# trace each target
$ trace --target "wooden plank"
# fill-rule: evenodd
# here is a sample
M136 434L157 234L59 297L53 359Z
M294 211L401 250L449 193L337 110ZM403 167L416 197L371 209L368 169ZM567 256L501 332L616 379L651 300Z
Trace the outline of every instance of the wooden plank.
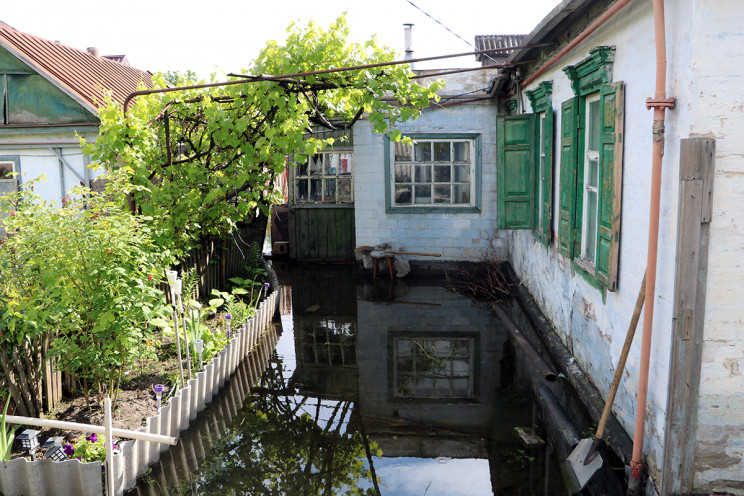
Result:
M338 233L343 227L338 223L341 221L340 210L335 208L333 209L329 209L326 214L327 216L326 235L327 239L327 259L334 260L341 258L341 254L340 252L341 248Z
M314 211L317 221L317 231L315 232L315 236L317 244L317 259L321 261L329 260L329 244L332 242L328 238L329 231L334 220L329 214L331 214L333 210L324 208L325 209L317 209Z
M681 139L680 166L680 191L679 195L674 309L667 412L661 486L661 494L688 494L692 492L694 480L697 413L704 330L705 299L715 148L715 140L708 138Z

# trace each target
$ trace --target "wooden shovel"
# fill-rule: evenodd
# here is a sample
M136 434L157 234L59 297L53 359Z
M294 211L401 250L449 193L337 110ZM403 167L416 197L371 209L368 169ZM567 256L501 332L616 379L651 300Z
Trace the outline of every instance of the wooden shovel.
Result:
M643 306L645 297L646 276L645 273L637 299L633 315L629 326L624 345L602 414L594 437L582 439L577 445L567 459L571 468L568 472L572 494L578 493L602 466L602 457L597 455L597 449L602 438L619 385Z

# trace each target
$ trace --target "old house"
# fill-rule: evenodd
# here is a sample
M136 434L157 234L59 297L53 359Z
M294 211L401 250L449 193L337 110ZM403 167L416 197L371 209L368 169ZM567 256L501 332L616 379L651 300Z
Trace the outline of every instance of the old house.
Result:
M514 114L498 120L498 226L510 230L508 255L513 267L582 368L603 394L607 393L646 268L652 193L654 140L662 146L658 246L646 416L636 425L642 360L640 330L633 347L613 410L630 434L638 424L644 433L643 461L656 489L662 494L696 494L717 491L744 494L744 414L740 366L744 356L741 297L743 280L744 164L743 123L734 116L744 108L744 97L738 84L744 77L741 41L744 34L744 5L734 1L665 2L633 0L621 2L564 0L530 34L508 61L521 64L519 70L504 71L497 90L504 112ZM666 98L654 88L657 66L654 13L665 19L666 58L658 60L667 73ZM666 108L666 126L660 130L651 107Z
M488 71L449 75L440 104L426 110L418 120L400 126L402 133L415 139L414 146L397 145L374 133L367 121L354 125L354 202L356 245L372 245L391 240L412 251L439 252L444 260L477 260L485 250L509 261L566 347L603 397L607 395L646 271L653 208L651 200L655 141L661 153L659 222L652 318L645 416L637 420L639 381L643 361L640 325L612 411L632 438L637 421L643 434L642 461L650 481L648 494L700 494L718 491L744 495L744 407L742 403L744 344L741 336L744 226L744 124L736 117L744 107L742 50L744 5L733 0L669 2L640 0L563 0L505 60L516 65L500 69L498 77ZM654 89L657 70L654 11L660 8L666 47L659 60L668 75L660 93ZM654 124L654 108L666 110L666 129ZM481 48L498 41L497 37L479 37Z
M103 103L106 91L110 91L115 101L122 103L128 94L136 90L139 85L151 86L151 74L128 66L125 56L119 55L108 58L99 56L97 48L83 51L19 31L0 21L0 74L2 91L0 131L0 172L6 178L2 185L4 191L16 189L21 182L43 175L47 178L36 185L35 190L43 199L59 203L72 188L81 184L88 186L100 173L87 169L90 160L81 151L78 136L93 141L98 133L98 106ZM7 180L10 172L22 173L12 181Z

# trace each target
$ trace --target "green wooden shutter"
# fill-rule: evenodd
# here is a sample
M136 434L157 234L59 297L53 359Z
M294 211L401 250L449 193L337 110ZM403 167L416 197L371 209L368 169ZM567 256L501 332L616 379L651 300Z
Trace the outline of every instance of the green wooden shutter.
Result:
M612 292L617 286L617 275L620 231L623 141L624 107L624 87L622 82L603 85L601 92L601 119L599 160L600 170L599 197L599 208L597 244L596 278Z
M504 229L532 229L534 224L535 193L536 119L536 114L521 114L519 115L499 117L497 122L498 144L497 184L498 200L498 227Z
M542 224L540 227L542 232L540 239L544 244L548 244L551 239L552 217L552 205L553 197L552 193L553 175L553 138L554 118L552 108L549 107L546 111L543 132L543 151L545 155L545 173L540 186L543 192L543 204L537 207L543 209ZM537 163L537 169L539 169L539 156L536 161Z
M565 256L572 257L574 253L574 225L576 197L577 152L578 132L578 96L562 103L561 110L562 115L561 122L561 150L559 196L559 252Z

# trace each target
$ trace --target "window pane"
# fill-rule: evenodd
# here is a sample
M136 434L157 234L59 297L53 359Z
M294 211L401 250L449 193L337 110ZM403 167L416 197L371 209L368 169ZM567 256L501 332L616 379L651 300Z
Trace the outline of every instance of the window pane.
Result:
M450 182L451 178L451 166L448 165L444 166L434 166L434 182Z
M297 165L297 175L300 176L304 176L308 174L308 163L310 159L308 159L308 162L301 163Z
M323 201L330 202L336 202L336 179L325 179L325 188L324 192Z
M470 162L470 147L468 142L453 142L454 156L453 160L457 162Z
M398 183L407 182L411 182L411 171L412 165L403 165L395 164L395 182Z
M399 142L395 144L395 162L402 161L411 161L412 157L412 144L404 144Z
M415 144L415 161L420 162L429 162L432 160L431 151L431 142L420 142Z
M470 184L453 184L454 192L453 203L460 204L466 204L470 203Z
M325 174L336 174L338 169L339 159L339 154L333 153L325 155Z
M470 182L470 166L454 166L454 181L459 182Z
M415 181L420 183L421 182L431 182L432 177L431 174L431 166L427 165L423 166L417 165L416 168L416 172Z
M438 162L450 162L450 142L434 142L434 152L435 156L434 160Z
M598 160L589 160L588 169L588 173L587 182L589 186L594 187L598 187Z
M451 189L450 185L438 185L434 187L434 203L450 203L450 191Z
M588 150L598 151L599 147L600 123L600 100L589 101L588 118L588 131L587 146Z
M419 204L423 203L424 204L431 204L431 185L415 185L415 203Z
M348 202L352 200L351 193L351 179L345 178L343 179L339 179L338 184L338 202Z
M297 186L295 194L296 201L308 201L308 183L306 179L301 179L297 181Z
M339 169L338 174L352 174L352 155L348 153L343 153L345 154L340 154L339 165Z
M311 157L309 161L309 174L314 175L318 174L322 174L322 170L323 156L322 154L318 154Z
M397 185L395 188L395 202L398 204L412 204L412 189L411 185Z
M586 221L585 246L584 258L590 261L595 262L595 256L596 233L597 225L597 191L587 191L587 200L586 213L587 217Z
M309 201L321 201L322 196L321 185L321 179L309 179L310 184L308 198Z

